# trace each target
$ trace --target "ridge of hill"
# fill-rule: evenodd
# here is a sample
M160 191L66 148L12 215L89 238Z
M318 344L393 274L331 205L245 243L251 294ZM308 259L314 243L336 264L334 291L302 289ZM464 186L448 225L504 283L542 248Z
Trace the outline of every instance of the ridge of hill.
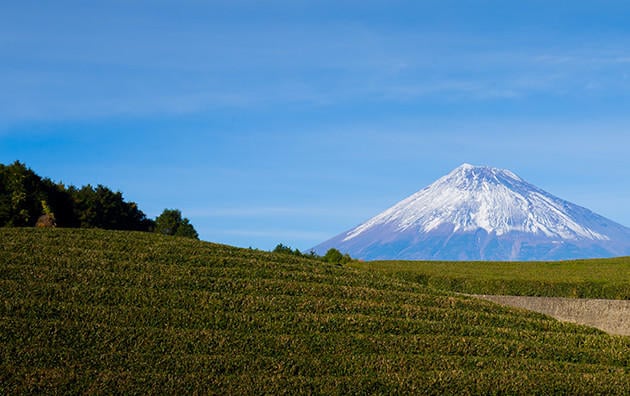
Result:
M33 393L216 393L220 394L371 393L405 393L424 394L501 393L628 394L630 390L630 337L613 337L587 327L561 323L543 315L510 309L377 273L328 264L312 260L147 233L75 229L0 229L0 394Z

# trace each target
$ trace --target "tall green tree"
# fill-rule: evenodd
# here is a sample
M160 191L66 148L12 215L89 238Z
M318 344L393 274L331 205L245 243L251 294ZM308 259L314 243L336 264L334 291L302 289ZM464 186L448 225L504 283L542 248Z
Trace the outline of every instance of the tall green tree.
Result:
M51 180L45 177L42 181L42 187L46 197L45 201L49 206L51 211L54 215L57 226L62 227L78 227L81 225L75 215L75 204L72 196L63 183L55 183ZM45 209L43 214L47 214Z
M5 226L33 226L43 210L40 202L47 198L42 187L42 179L30 169L26 167L23 163L17 161L8 166L0 165L0 225Z
M198 233L190 222L188 218L183 218L180 210L174 209L166 209L155 219L155 232L167 235L171 235L198 239Z
M34 226L38 218L44 214L54 214L55 223L60 227L83 227L128 230L149 231L153 229L153 221L147 218L134 202L128 202L124 200L122 193L113 191L102 185L95 187L88 185L78 189L73 186L66 188L62 183L55 183L46 178L42 178L21 162L17 161L7 166L0 164L0 226Z
M94 187L88 184L80 189L70 188L69 190L75 204L75 215L81 227L125 230L148 231L152 228L153 224L137 206L134 202L126 202L121 192L114 192L108 188L102 185Z

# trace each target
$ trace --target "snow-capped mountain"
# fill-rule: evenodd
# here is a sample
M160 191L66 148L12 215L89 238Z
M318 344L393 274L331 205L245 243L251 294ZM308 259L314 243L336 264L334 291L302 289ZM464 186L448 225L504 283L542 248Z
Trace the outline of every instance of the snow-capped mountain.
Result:
M377 259L487 260L552 260L630 255L630 229L594 213L589 210L554 196L525 181L509 170L463 164L447 175L362 224L315 247L315 252L322 254L333 247L356 258L371 260Z

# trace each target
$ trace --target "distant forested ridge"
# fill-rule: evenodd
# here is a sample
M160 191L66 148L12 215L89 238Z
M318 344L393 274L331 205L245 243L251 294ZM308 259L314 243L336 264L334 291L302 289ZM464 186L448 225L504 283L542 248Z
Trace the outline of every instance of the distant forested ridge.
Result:
M0 227L49 226L80 228L96 228L118 230L149 231L166 232L156 229L156 221L149 218L138 207L136 203L125 201L122 193L113 191L107 187L99 184L95 187L89 184L79 188L54 182L50 179L41 177L21 162L17 161L10 165L0 164ZM197 234L189 223L188 219L179 217L179 221L184 222L189 231L186 236L197 238Z

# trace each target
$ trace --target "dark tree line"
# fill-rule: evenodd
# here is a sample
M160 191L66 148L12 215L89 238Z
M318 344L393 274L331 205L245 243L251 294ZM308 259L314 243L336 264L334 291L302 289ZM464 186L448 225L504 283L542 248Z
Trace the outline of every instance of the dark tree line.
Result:
M197 238L199 237L187 218L182 218L180 210L166 210L155 220L149 219L138 207L136 203L125 201L121 192L115 192L103 185L92 186L88 184L80 188L69 186L41 177L17 160L11 165L0 164L0 226L17 227L41 225L48 226L92 228L143 231L154 231L169 235L176 235ZM168 222L168 227L161 226Z

